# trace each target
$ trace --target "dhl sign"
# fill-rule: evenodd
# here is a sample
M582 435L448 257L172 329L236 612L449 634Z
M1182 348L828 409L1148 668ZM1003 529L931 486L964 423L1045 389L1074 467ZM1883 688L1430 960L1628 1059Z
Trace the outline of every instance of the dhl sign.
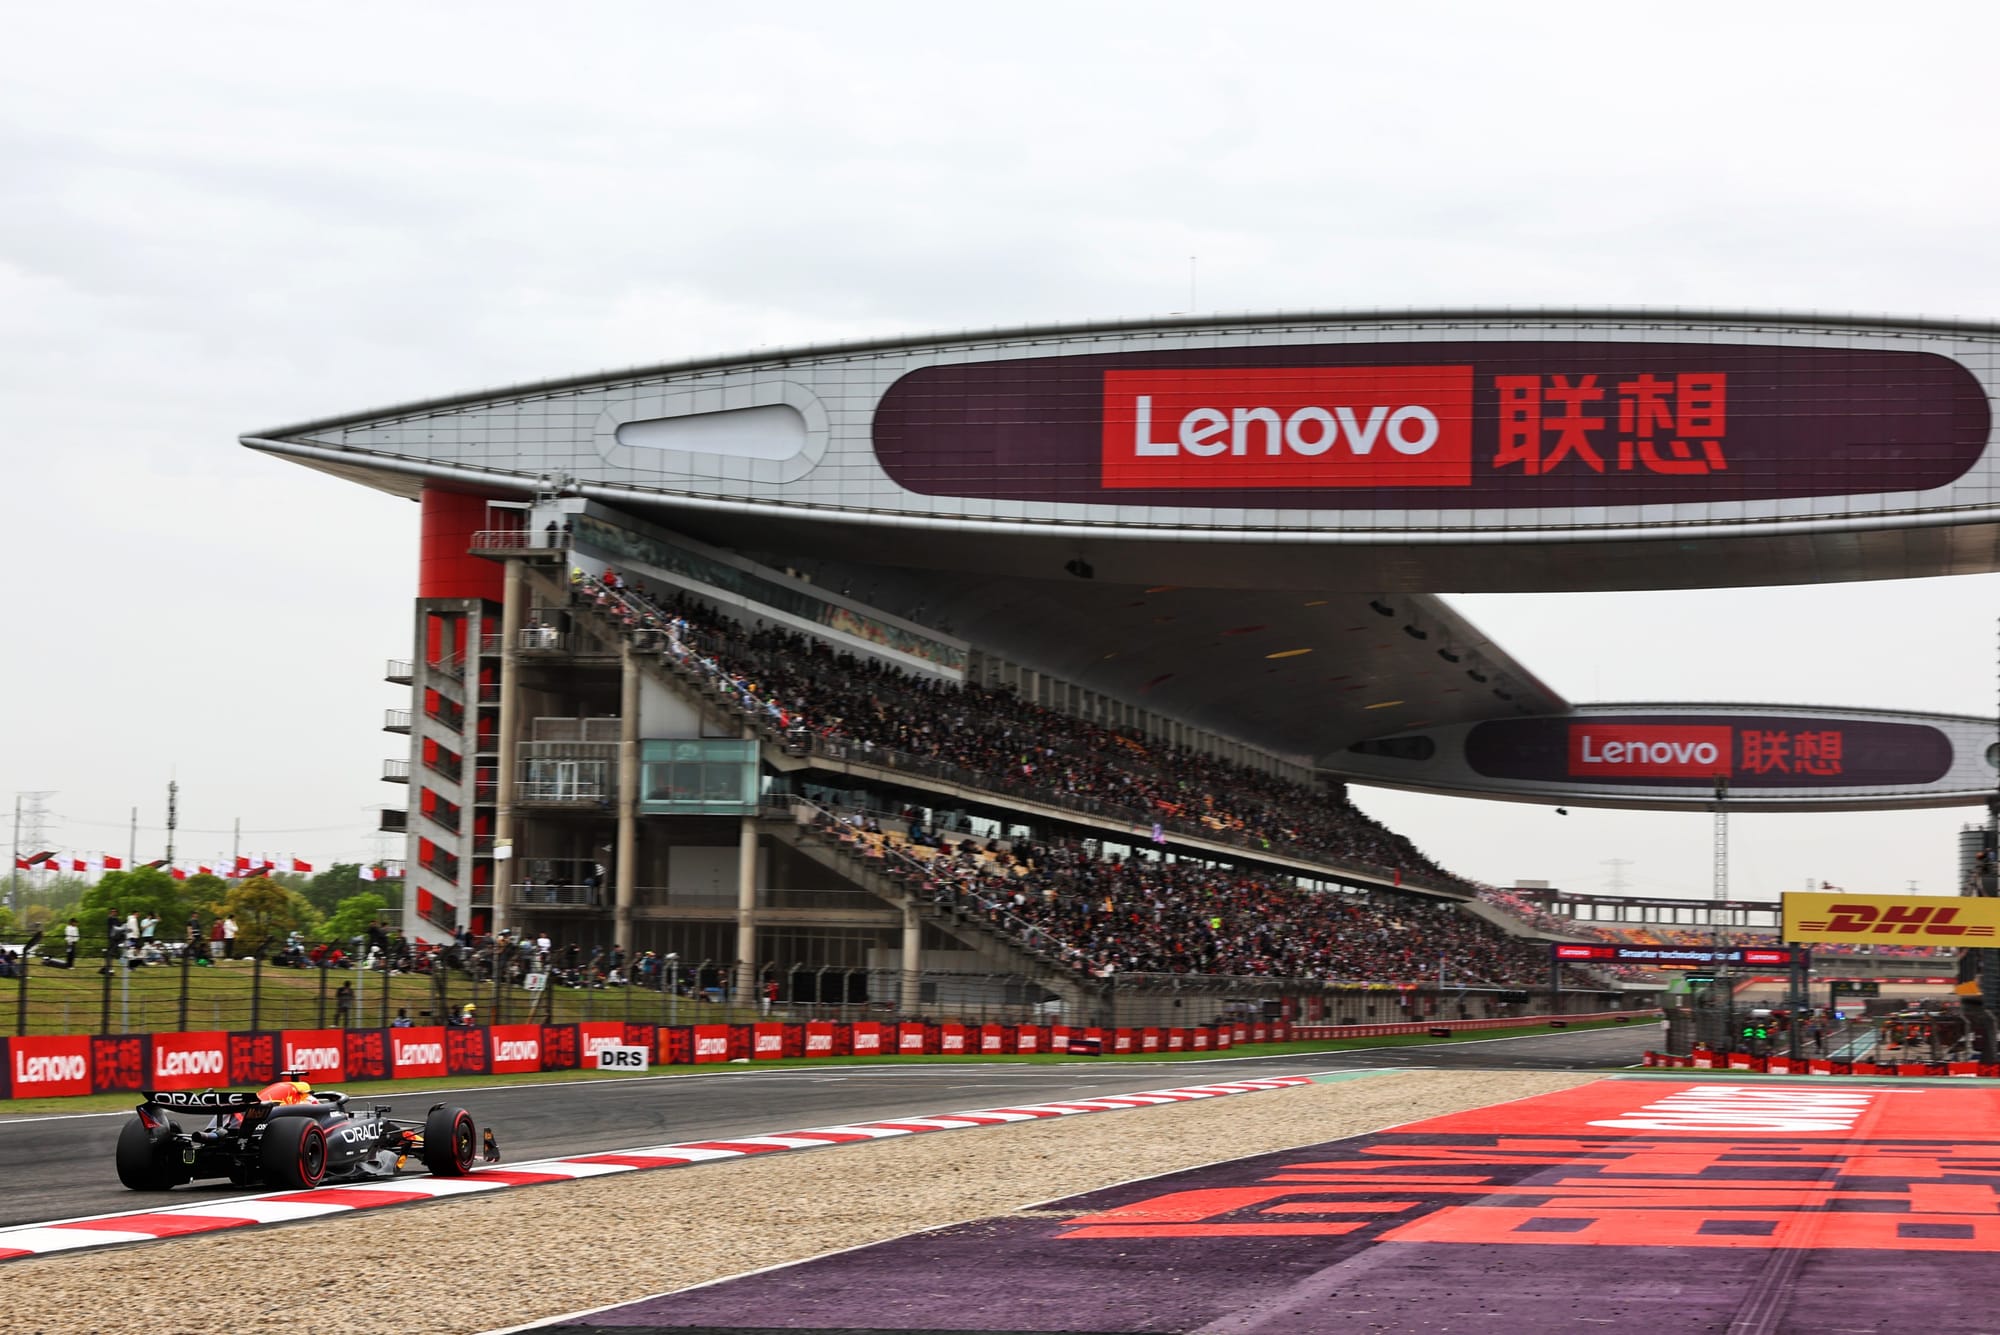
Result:
M1981 946L1993 944L2000 935L2000 899L1804 892L1782 894L1783 939L1790 942L1824 942L1948 946Z

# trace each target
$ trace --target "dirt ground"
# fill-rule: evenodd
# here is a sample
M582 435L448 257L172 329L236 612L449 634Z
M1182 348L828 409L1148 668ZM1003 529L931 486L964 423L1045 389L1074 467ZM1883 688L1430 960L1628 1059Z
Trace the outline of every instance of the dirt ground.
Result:
M1370 1133L1408 1122L1588 1083L1594 1075L1409 1071L1199 1102L926 1135L513 1190L285 1226L3 1263L7 1331L17 1334L212 1335L216 1330L264 1329L273 1321L320 1335L483 1332L631 1299L1206 1163Z

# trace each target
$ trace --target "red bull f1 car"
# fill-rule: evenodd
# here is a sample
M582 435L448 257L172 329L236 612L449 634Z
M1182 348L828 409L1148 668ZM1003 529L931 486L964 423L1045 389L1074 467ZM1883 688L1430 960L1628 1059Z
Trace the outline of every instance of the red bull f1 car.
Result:
M297 1071L255 1092L143 1091L136 1118L123 1127L116 1148L117 1173L124 1186L137 1191L165 1191L198 1178L226 1178L233 1184L309 1190L325 1183L387 1178L421 1167L438 1176L468 1174L477 1158L495 1162L500 1156L490 1128L481 1135L468 1111L443 1102L433 1106L422 1121L392 1119L385 1105L355 1105L345 1093L314 1090Z

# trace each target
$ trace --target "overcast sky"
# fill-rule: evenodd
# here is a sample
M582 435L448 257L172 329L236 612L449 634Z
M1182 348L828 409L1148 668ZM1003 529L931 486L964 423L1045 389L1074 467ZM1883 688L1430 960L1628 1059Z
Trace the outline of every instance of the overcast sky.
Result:
M378 726L408 695L380 681L383 660L408 655L416 508L240 448L238 433L445 392L688 356L874 334L1200 311L1603 304L2000 316L2000 174L1992 171L1991 55L2000 26L1990 5L1723 5L764 4L727 19L718 5L13 6L0 52L0 410L14 576L0 731L0 796L51 789L49 835L61 848L123 853L135 805L141 857L158 856L168 778L180 781L183 856L225 852L240 817L245 848L326 861L401 851L373 833L376 808L406 800L376 775L405 742ZM1458 606L1570 699L1816 702L1990 714L1996 698L1996 576L1708 594L1464 597ZM1710 878L1709 818L1549 809L1375 793L1360 800L1458 871L1492 881L1543 877L1573 889L1706 895ZM1757 898L1812 883L1949 892L1960 811L1734 819L1732 891Z

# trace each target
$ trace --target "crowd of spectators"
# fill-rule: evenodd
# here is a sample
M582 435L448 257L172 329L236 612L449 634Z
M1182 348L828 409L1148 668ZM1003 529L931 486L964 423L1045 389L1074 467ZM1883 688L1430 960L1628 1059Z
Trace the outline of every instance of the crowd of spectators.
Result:
M1284 878L1199 862L1106 857L1091 843L1012 844L882 831L879 822L838 823L822 815L819 827L866 857L878 858L926 898L963 907L1044 956L1096 977L1136 974L1251 976L1317 979L1351 984L1440 983L1446 986L1541 986L1549 979L1546 947L1515 938L1455 905L1388 889L1334 893L1308 890ZM1574 986L1594 985L1581 975L1571 975Z
M820 639L771 625L744 626L694 597L655 593L608 570L602 582L578 570L572 573L572 594L678 663L694 668L776 736L798 745L844 743L887 764L910 760L952 767L981 788L1109 815L1148 833L1154 827L1213 836L1306 858L1471 890L1407 841L1358 810L1339 789L1309 785L1027 702L1010 689L960 684L847 653Z

